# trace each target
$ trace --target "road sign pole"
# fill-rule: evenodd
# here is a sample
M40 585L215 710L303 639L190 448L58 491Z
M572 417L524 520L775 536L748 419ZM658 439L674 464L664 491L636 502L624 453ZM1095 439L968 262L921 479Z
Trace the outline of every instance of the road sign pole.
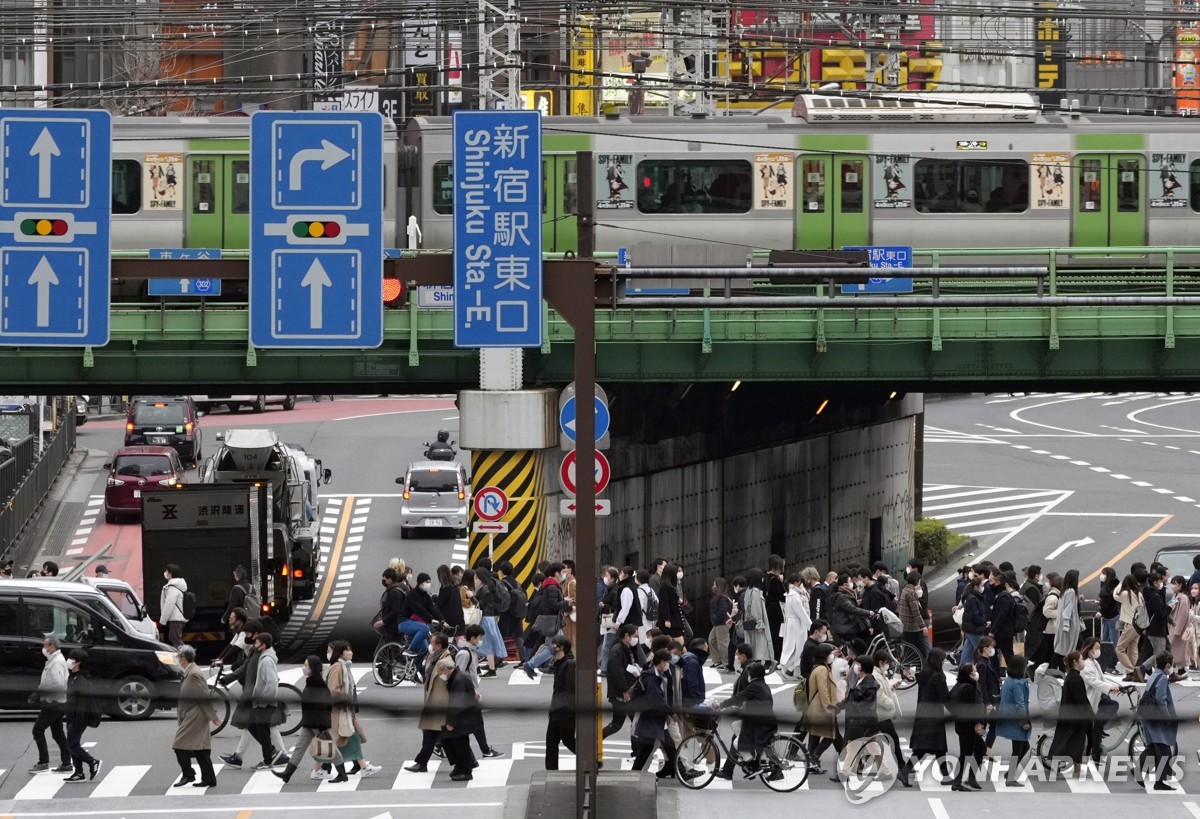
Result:
M494 534L489 532L488 539L488 558L490 563L494 559Z

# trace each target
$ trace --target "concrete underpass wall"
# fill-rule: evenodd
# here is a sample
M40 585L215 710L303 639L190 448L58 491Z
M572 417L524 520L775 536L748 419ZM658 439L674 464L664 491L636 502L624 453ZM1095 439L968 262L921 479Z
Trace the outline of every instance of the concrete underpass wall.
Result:
M685 588L692 597L702 598L711 579L719 575L729 578L754 566L765 569L768 554L783 554L790 567L816 566L821 572L870 559L873 528L879 556L896 572L911 555L915 481L913 460L916 413L897 419L677 467L657 470L613 481L605 496L613 501L613 516L598 518L597 539L602 563L643 567L657 556L682 562L686 570ZM556 497L550 504L546 560L574 555L573 520L558 518L558 482L551 476L546 489ZM547 476L556 475L561 453L547 450Z

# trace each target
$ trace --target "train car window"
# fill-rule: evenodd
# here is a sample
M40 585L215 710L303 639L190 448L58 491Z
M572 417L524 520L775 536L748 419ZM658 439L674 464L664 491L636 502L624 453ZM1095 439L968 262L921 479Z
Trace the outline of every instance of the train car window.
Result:
M929 213L1020 213L1026 211L1029 203L1028 164L1021 160L999 160L993 161L924 159L917 162L914 172L914 204L918 211Z
M249 160L232 160L232 167L233 178L232 182L231 212L237 214L244 214L249 213L250 183Z
M751 162L744 160L699 159L695 160L644 160L637 164L638 192L638 210L643 213L747 213L751 210L752 178Z
M802 161L804 211L810 213L825 212L825 190L826 186L825 169L825 159L806 159Z
M1192 210L1200 212L1200 160L1193 160L1190 167L1189 182L1189 187L1190 201Z
M112 162L112 214L135 214L141 209L142 198L141 181L141 165L135 160L119 159Z
M577 210L577 172L575 159L564 159L562 168L563 174L561 214L575 214Z
M433 167L432 206L435 213L444 215L453 214L453 176L452 163L448 161L437 161Z
M210 214L216 212L215 201L216 183L215 160L201 160L197 159L192 162L192 204L193 212Z
M1098 159L1077 158L1077 166L1079 170L1079 211L1084 212L1102 212L1103 206L1102 160Z
M1118 159L1117 164L1117 212L1139 212L1141 208L1139 179L1140 163L1138 159Z
M864 164L863 160L839 160L841 185L841 212L846 213L861 213L863 209L863 190Z

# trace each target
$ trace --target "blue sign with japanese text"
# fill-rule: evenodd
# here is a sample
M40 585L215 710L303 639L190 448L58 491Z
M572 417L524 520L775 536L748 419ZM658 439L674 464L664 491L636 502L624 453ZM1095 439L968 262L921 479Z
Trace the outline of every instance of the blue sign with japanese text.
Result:
M854 246L841 248L845 251L868 251L871 268L878 269L907 269L912 267L913 254L911 246ZM913 289L913 282L911 278L872 278L866 283L843 284L840 291L845 294L862 293L911 293Z
M148 296L156 297L179 296L202 297L217 296L221 295L221 280L205 278L148 279ZM221 259L221 248L151 248L148 254L150 259L167 260L192 260Z
M539 347L542 343L542 199L541 114L537 111L455 111L453 121L455 346L471 348L492 347Z
M256 347L333 348L375 348L383 341L383 119L375 112L257 111L251 118L250 336Z
M108 343L110 294L111 116L107 111L15 108L0 110L0 344L28 346L102 346Z

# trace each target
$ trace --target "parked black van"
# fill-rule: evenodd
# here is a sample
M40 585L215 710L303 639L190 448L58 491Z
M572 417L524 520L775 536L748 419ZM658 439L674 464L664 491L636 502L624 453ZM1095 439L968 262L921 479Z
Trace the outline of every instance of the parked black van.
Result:
M94 682L106 695L105 711L113 717L135 720L146 719L159 707L172 708L177 699L181 673L174 648L149 637L132 633L119 623L105 594L82 583L34 579L0 581L0 709L27 709L30 695L37 690L45 661L41 651L44 637L54 635L65 654L78 647L88 651L88 669ZM104 600L89 601L89 594Z

